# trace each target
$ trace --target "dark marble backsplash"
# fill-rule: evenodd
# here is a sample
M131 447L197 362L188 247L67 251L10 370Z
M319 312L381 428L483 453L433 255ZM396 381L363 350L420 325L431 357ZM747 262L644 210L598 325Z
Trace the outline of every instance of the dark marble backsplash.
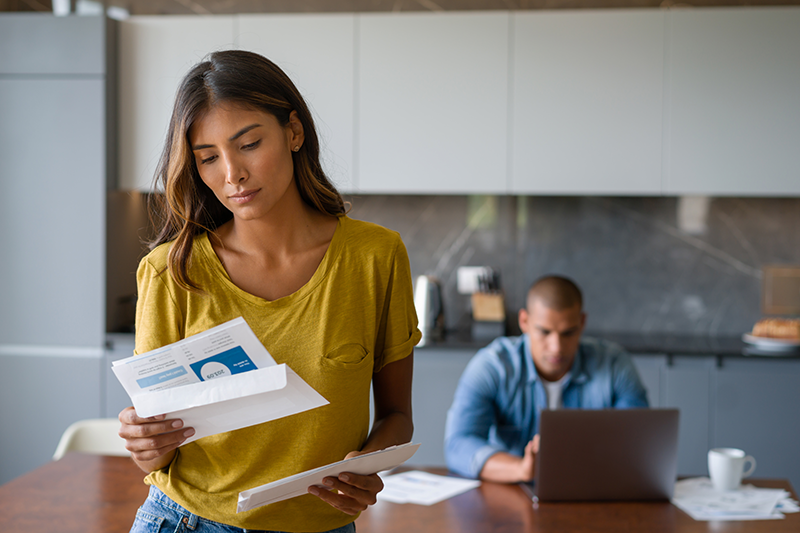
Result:
M446 328L453 330L469 328L469 296L457 294L456 274L458 266L491 266L500 270L505 294L509 333L518 333L516 313L531 282L540 275L555 273L571 277L583 288L589 331L714 336L742 335L761 317L762 266L771 264L800 265L800 198L610 197L414 196L347 196L352 205L351 217L374 222L400 232L408 250L413 275L432 274L442 282Z

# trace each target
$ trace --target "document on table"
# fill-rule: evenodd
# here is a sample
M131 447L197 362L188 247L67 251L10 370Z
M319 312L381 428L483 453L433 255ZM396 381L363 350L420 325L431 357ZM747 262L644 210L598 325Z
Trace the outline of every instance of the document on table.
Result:
M306 494L309 486L315 485L322 486L323 478L331 476L335 477L344 472L348 472L361 475L369 475L394 468L406 461L414 454L420 445L407 443L347 459L298 474L241 492L238 499L237 513L247 511L265 505L282 501L287 499Z
M402 504L407 503L422 505L431 505L450 498L477 487L482 483L478 480L472 480L436 475L421 471L410 471L383 477L384 489L377 496L379 500Z
M738 490L726 492L716 491L708 478L700 478L683 479L676 483L672 503L698 521L727 521L781 519L785 517L782 513L798 511L797 502L790 499L790 493L782 489L757 488L752 485L744 485Z
M285 364L278 365L243 318L239 317L216 327L153 351L114 362L112 369L130 397L139 416L146 417L164 414L169 418L181 418L186 427L193 427L197 433L186 440L184 444L206 436L242 428L287 416L324 405L329 403Z

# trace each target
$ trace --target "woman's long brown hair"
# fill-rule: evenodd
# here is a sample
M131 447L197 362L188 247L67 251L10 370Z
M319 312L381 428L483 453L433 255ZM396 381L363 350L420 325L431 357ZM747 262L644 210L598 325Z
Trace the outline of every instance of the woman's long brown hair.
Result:
M158 236L149 243L151 249L166 242L173 241L168 254L168 270L177 283L188 290L198 291L202 290L188 275L194 238L206 231L213 231L233 217L200 178L188 138L189 127L215 105L223 102L238 104L275 115L281 125L288 125L291 111L296 111L304 132L304 142L298 152L292 152L296 184L303 201L314 209L331 216L343 216L347 210L342 197L324 173L319 160L319 142L310 111L293 83L279 67L264 57L248 51L232 50L212 53L207 59L193 67L181 82L176 97L165 144L155 176L156 189L163 193L151 195L150 213Z

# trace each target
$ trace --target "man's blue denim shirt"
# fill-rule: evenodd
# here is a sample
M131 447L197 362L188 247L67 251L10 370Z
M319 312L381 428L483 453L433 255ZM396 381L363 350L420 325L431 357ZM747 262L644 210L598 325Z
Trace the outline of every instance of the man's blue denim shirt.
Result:
M448 468L452 471L476 479L490 455L503 451L522 457L525 446L539 431L539 412L547 407L547 396L532 359L527 334L516 337L500 337L478 352L469 363L460 379L447 419L445 430L445 455ZM582 408L587 409L648 407L646 392L628 354L619 345L598 339L582 338L569 377L563 386L562 400L564 408Z

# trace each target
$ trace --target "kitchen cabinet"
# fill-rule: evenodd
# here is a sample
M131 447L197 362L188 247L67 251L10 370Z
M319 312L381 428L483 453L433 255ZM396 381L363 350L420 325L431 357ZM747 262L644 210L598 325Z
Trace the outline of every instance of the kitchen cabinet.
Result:
M415 465L432 466L444 466L444 432L447 413L452 403L455 391L462 373L477 350L467 349L433 348L417 348L414 354L414 371L412 397L412 407L414 418L414 431L413 442L422 444L410 462Z
M6 231L3 238L4 258L0 263L0 292L3 296L0 308L0 339L2 344L86 347L102 346L104 333L105 209L105 81L102 76L69 77L12 75L0 77L0 158L3 162L4 194L0 196L0 223L6 228L25 228L21 231Z
M149 191L164 142L178 84L191 67L213 51L236 48L258 52L276 62L293 80L311 108L319 134L323 166L332 180L344 190L352 190L354 107L353 95L354 75L354 15L242 15L238 16L193 16L179 17L135 16L123 21L120 32L120 188Z
M720 368L716 370L712 389L714 393L713 412L713 447L734 447L743 449L758 461L754 476L772 478L789 478L795 488L800 486L800 456L797 451L800 440L800 425L798 421L798 407L800 403L800 359L795 358L783 360L755 358L751 359L724 359Z
M567 194L653 195L661 192L662 113L665 11L661 10L545 11L516 12L513 16L511 131L511 194Z
M634 355L633 360L648 391L651 407L675 407L680 409L678 475L707 476L707 451L714 447L737 447L756 457L758 477L788 478L796 486L800 485L800 458L796 452L797 444L800 440L800 426L797 422L797 407L800 403L800 359L794 358L783 359L756 357L719 357L710 355L688 356Z
M119 188L151 191L153 178L166 137L174 99L179 82L191 67L212 51L234 48L234 16L133 16L120 23L119 36Z
M800 85L800 10L794 7L751 9L707 9L675 10L670 12L667 112L665 186L665 194L688 194L738 196L800 195L800 103L797 92Z
M100 17L57 17L44 13L3 13L0 17L0 48L3 52L0 56L0 74L17 76L54 75L60 76L71 75L87 76L96 75L103 76L106 71L106 47L97 45L97 39L106 32L104 19Z
M707 475L707 452L712 446L716 415L712 408L716 401L713 385L717 371L717 357L709 355L672 356L657 354L632 355L633 362L647 391L650 408L676 408L680 410L677 474L702 477Z
M86 356L76 356L32 354L21 348L16 353L11 349L0 350L0 367L4 368L0 376L0 423L4 429L0 433L0 485L51 460L62 434L70 424L80 419L97 418L101 416L99 399L101 358L90 353Z
M698 195L800 195L800 157L794 147L800 144L800 106L795 95L800 82L800 9L793 6L745 9L528 11L366 14L133 17L121 23L120 54L120 187L148 191L165 136L176 85L187 69L212 50L240 47L265 53L289 73L309 101L320 131L324 167L343 192L391 194Z
M707 475L707 452L710 447L711 401L711 385L712 373L716 364L716 358L711 356L673 356L662 371L663 397L663 407L680 409L677 475L699 476Z
M357 56L357 191L369 193L505 194L508 190L507 175L508 120L508 51L510 16L508 12L360 15L358 19Z
M320 143L322 165L328 176L342 192L353 191L354 115L355 15L241 15L237 17L237 40L240 48L262 54L280 66L293 81L311 109Z
M107 130L105 56L106 21L101 17L63 18L40 14L5 14L0 17L0 48L5 52L0 57L0 159L3 163L4 193L0 198L0 223L6 228L25 228L21 231L6 231L3 238L4 257L0 265L0 345L67 346L77 348L102 346L104 332L105 204Z
M0 222L6 230L3 236L3 259L0 263L0 417L0 450L0 484L50 460L63 431L75 420L100 416L102 388L100 377L105 332L106 202L109 160L113 158L108 149L113 127L112 86L106 43L113 38L114 22L101 17L56 17L46 14L15 14L0 14L0 130L0 160L3 164L4 194L0 196Z
M640 355L632 354L631 357L633 363L636 368L642 383L647 392L648 401L650 408L658 408L663 407L661 380L661 376L666 366L667 356L663 355Z

